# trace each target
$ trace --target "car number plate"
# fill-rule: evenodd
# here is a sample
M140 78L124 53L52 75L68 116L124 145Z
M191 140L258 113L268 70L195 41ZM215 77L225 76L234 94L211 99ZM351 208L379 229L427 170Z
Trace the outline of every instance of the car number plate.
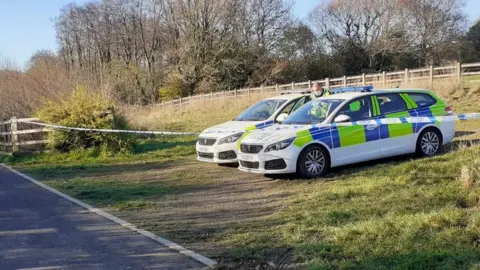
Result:
M209 149L204 147L200 147L198 148L199 152L209 152Z
M239 158L240 160L249 161L253 161L254 159L254 157L250 155L245 155L241 154L240 156L239 154Z

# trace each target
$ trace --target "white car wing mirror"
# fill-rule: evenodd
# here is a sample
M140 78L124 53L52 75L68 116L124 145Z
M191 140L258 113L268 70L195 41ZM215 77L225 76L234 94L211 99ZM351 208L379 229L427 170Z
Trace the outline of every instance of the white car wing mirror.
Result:
M282 113L277 116L276 121L280 123L284 121L288 116L288 114L286 113Z
M340 115L338 116L334 119L335 124L336 123L341 123L350 122L351 120L349 116L345 115Z

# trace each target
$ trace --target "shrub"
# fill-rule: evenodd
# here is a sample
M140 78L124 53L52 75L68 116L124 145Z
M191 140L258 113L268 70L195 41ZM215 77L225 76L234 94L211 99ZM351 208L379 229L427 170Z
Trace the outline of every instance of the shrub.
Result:
M47 100L43 106L38 110L36 116L45 122L63 126L74 127L97 129L126 129L126 121L121 117L114 114L112 102L100 94L87 91L84 87L77 87L68 99L58 102ZM108 133L81 131L74 131L58 129L48 133L49 146L54 149L64 152L79 149L98 147L107 152L121 152L130 151L132 144L132 140L125 134Z
M182 79L180 75L176 73L170 73L167 77L165 82L163 86L159 88L159 95L161 99L166 101L174 99L179 97L183 95L183 89L184 87Z

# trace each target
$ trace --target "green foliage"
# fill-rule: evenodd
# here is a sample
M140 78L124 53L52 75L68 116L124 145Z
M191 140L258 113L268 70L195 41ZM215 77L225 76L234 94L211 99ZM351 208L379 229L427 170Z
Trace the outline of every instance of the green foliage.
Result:
M122 118L113 113L113 103L101 94L88 92L84 87L78 87L68 99L58 102L50 100L46 101L43 107L40 108L36 114L42 121L63 126L96 129L126 129L126 123ZM111 133L99 133L80 131L56 130L48 133L49 146L54 149L64 152L77 149L98 148L105 154L110 154L114 152L122 152L130 150L132 143L128 136Z
M159 95L162 101L163 100L171 100L179 97L183 95L183 83L182 79L180 75L176 73L172 73L167 76L165 84L159 89Z

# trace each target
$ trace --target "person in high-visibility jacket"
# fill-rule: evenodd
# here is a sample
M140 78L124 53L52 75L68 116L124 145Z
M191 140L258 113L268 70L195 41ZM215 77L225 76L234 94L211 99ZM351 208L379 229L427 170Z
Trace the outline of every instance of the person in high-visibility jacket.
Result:
M321 119L326 117L328 112L328 108L324 107L325 103L320 103L312 106L310 110L310 115L318 119ZM319 83L314 81L311 91L312 92L310 96L312 100L325 96L329 96L330 94L328 90L321 87Z
M310 96L312 100L318 98L323 97L321 96L326 96L330 95L329 91L320 86L319 82L314 82L312 87Z

